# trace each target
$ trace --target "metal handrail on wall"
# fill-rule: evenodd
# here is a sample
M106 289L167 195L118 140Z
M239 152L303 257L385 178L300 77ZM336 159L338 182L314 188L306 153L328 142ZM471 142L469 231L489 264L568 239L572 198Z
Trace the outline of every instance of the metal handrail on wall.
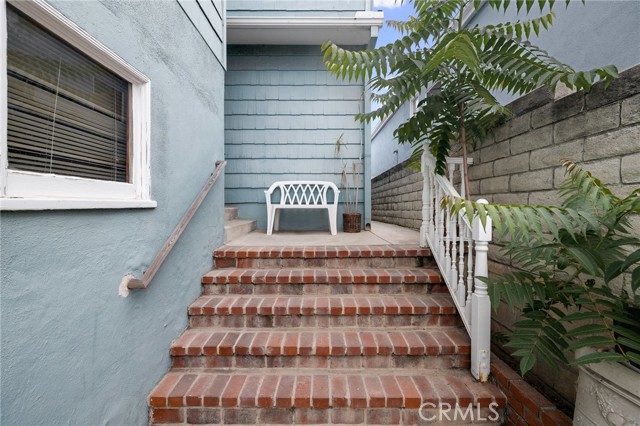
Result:
M143 289L147 288L154 277L184 231L209 192L216 182L222 173L226 165L226 161L216 161L216 167L206 183L185 213L178 224L164 244L140 279L130 274L124 277L121 286L127 289Z
M487 285L477 278L488 276L488 245L492 237L492 228L491 219L487 217L484 227L477 216L471 224L463 213L452 214L450 206L443 206L442 200L447 197L465 197L466 193L463 162L461 158L447 158L448 177L435 174L435 159L426 148L422 156L423 198L422 223L420 233L420 246L430 248L471 340L471 373L477 379L484 382L488 379L490 368L490 342L491 308ZM458 177L460 182L460 191L456 190L453 183ZM478 200L480 204L487 200Z

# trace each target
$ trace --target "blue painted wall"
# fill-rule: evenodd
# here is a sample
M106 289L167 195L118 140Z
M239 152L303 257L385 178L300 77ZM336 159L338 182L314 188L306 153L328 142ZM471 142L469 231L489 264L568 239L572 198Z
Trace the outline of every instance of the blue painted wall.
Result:
M372 178L377 176L409 158L413 149L410 144L399 144L393 134L396 128L410 118L410 111L409 104L405 103L398 108L398 110L378 127L373 131L371 144L372 166Z
M177 2L154 2L153 7L141 2L85 2L51 1L55 7L150 78L152 95L151 143L152 195L159 207L147 210L62 211L50 212L3 212L0 217L1 264L0 268L1 354L1 422L2 426L70 425L147 425L147 394L169 368L169 345L187 326L186 307L200 294L200 276L211 267L211 250L223 242L223 181L214 188L148 289L134 292L125 300L117 295L120 280L126 272L142 273L211 173L215 160L223 158L223 69L210 48Z
M289 180L329 180L339 185L342 163L334 151L335 141L343 134L343 140L347 145L343 159L349 163L360 158L364 138L363 125L353 119L355 114L363 110L363 84L338 80L330 75L324 67L319 46L229 46L225 96L225 156L228 161L225 198L226 203L240 207L240 217L258 219L258 228L266 228L265 191L274 181ZM281 229L329 229L325 211L307 211L283 211L281 218ZM362 174L359 179L361 212L363 179ZM341 227L342 202L338 220Z
M226 68L226 33L225 12L223 0L177 0L183 10L209 47L221 63Z
M612 0L608 1L587 1L583 4L578 1L573 2L566 9L563 1L554 7L555 18L553 24L548 31L542 31L539 37L533 37L531 41L561 61L570 65L576 69L586 70L610 64L616 65L621 71L640 63L640 1ZM485 5L466 25L487 25L499 22L522 20L528 19L523 10L518 16L513 3L504 14L497 12ZM529 17L540 16L535 5ZM502 96L500 100L507 103L514 98Z
M284 16L288 15L303 16L352 16L356 11L371 10L371 0L227 0L227 10L230 16Z

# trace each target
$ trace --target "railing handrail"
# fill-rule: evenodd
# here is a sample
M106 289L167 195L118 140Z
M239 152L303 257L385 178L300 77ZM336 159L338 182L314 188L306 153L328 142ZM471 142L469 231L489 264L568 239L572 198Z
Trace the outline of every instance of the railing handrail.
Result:
M471 339L471 374L480 381L486 381L489 375L491 310L487 286L479 277L486 277L488 273L487 251L491 236L491 218L486 218L486 224L482 224L477 215L471 224L463 212L452 214L450 207L442 203L443 199L450 197L465 197L469 190L464 187L465 178L463 165L464 159L446 157L449 175L435 175L435 159L425 148L422 158L422 172L424 180L423 195L422 224L420 234L420 245L429 246L458 312ZM460 192L452 185L457 168L460 176Z
M143 275L142 279L139 279L129 274L126 284L127 289L146 289L149 285L165 260L186 228L200 206L222 173L226 165L226 161L216 161L216 167L206 183L200 191L177 225L151 263Z

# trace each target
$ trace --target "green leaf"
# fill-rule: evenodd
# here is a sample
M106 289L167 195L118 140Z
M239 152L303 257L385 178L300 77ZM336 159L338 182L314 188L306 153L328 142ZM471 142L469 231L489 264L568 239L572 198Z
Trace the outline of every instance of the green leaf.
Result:
M621 268L624 262L621 260L617 261L615 261L609 264L609 265L605 271L605 275L604 278L607 283L609 282L618 276L623 272Z
M581 265L585 271L594 276L599 276L599 268L597 262L591 253L584 249L577 247L569 247L568 250L571 254Z
M621 266L621 270L624 272L628 267L636 263L640 262L640 249L632 253L626 258L624 262Z
M609 331L608 328L603 325L599 324L588 324L586 325L580 326L574 329L569 331L566 335L568 337L573 337L582 335L587 334L592 334L605 333Z
M633 349L640 351L640 341L636 340L629 339L625 337L620 337L617 339L618 343L626 346Z
M631 281L631 287L633 292L635 293L640 287L640 266L633 271Z
M531 370L535 364L536 360L536 357L531 353L529 353L522 358L520 362L520 371L522 376L524 376L527 372Z
M562 318L561 317L561 321L571 322L576 321L581 321L595 319L600 318L600 316L597 312L589 311L583 311L581 312L575 312L567 315Z
M629 352L626 352L627 357L632 361L637 364L640 364L640 354L628 351Z
M576 359L569 364L576 365L583 365L592 363L607 362L624 362L627 360L622 355L614 352L596 352L594 353L590 353Z
M587 347L593 347L612 346L616 343L612 338L603 336L589 336L576 341L568 346L566 349L570 351L574 351L577 349Z

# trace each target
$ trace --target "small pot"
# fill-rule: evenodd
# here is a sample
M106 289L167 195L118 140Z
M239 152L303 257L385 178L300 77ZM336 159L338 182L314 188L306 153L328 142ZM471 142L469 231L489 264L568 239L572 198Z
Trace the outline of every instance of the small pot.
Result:
M348 233L357 233L361 232L361 213L343 213L343 232Z

